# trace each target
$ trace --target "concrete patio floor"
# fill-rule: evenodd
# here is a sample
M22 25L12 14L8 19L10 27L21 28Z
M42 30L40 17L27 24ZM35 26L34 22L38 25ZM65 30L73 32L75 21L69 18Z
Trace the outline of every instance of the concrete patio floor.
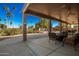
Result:
M46 35L42 37L38 37L39 35L38 36L37 34L37 38L33 38L33 39L29 37L31 36L28 36L28 38L27 42L23 42L22 40L22 36L17 37L13 38L9 38L5 40L1 41L0 42L0 56L79 56L79 45L77 51L74 51L73 47L69 45L65 44L65 45L66 46L62 47L61 43L59 43L55 44L55 43L51 41L49 44L48 36ZM34 36L32 37L36 37L36 35ZM40 34L43 35L45 34Z

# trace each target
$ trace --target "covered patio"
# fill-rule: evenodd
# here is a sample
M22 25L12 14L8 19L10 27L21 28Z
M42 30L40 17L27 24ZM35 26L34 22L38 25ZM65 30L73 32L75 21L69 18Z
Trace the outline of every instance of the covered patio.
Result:
M79 7L78 9L79 5L79 4L64 4L58 3L60 4L53 3L49 4L45 3L46 4L42 3L36 4L37 3L34 4L30 3L32 4L28 3L26 4L25 5L23 9L23 40L26 41L27 39L27 31L26 26L27 28L26 21L27 21L26 16L30 14L31 15L39 16L40 17L49 19L48 20L49 28L48 29L49 33L51 33L51 29L52 25L51 27L51 21L54 20L59 21L61 23L60 26L60 33L63 29L63 22L65 25L64 27L66 27L66 30L69 30L70 27L72 29L74 26L75 24L77 26L76 31L79 32Z
M62 3L64 4L58 3L60 4L54 3L50 3L52 4L44 3L46 4L42 3L37 4L37 3L34 4L30 3L32 4L28 3L26 4L25 5L23 9L23 41L26 41L27 39L27 31L26 26L27 28L26 21L27 21L26 16L29 15L33 15L48 19L49 28L48 29L48 36L50 32L51 34L52 32L51 28L52 30L51 21L54 20L61 22L60 23L60 32L62 32L64 30L69 31L71 28L71 30L75 29L78 34L79 32L79 4L66 4ZM73 32L72 35L68 35L68 38L66 39L70 39L66 41L68 42L69 41L72 41L73 37ZM70 42L68 43L72 45L74 43ZM66 26L63 26L63 22L65 25ZM76 28L74 27L76 24ZM62 28L65 27L65 29ZM51 39L49 38L48 38L49 40Z
M48 3L44 4L45 3L33 4L28 3L26 4L25 5L23 9L23 20L22 18L23 22L23 37L22 35L14 38L13 40L13 38L9 38L5 40L0 41L0 56L79 56L79 45L77 46L77 50L75 51L72 45L68 44L66 44L63 46L62 47L62 43L58 41L57 40L57 44L55 44L55 41L50 41L49 43L49 34L47 34L50 33L52 33L51 26L51 21L54 20L59 21L61 23L60 26L60 32L64 31L63 30L63 22L65 25L65 29L68 30L71 28L72 30L73 26L72 27L73 23L76 24L77 24L77 32L79 32L79 8L78 10L79 4L46 4ZM39 33L35 34L27 34L27 23L26 25L27 20L26 16L28 15L33 15L38 16L43 18L47 18L48 20L49 27L48 30L49 28L48 32L48 33ZM75 34L70 34L68 35L72 37Z

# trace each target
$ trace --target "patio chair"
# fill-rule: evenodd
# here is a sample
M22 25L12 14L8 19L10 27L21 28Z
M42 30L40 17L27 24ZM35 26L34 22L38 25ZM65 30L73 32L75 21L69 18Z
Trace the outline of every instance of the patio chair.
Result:
M62 42L62 46L64 46L64 43L68 35L68 32L62 32L58 34L56 40L57 40L61 42Z
M49 39L49 43L50 41L50 40L55 41L57 36L56 33L52 32L54 33L48 33Z
M63 37L64 35L63 41L63 45L64 47L64 43L68 36L68 31L64 31L66 32L63 32Z
M49 43L50 41L50 40L55 41L55 45L57 41L62 42L62 46L64 46L64 42L66 38L68 35L68 33L66 32L62 32L57 35L55 34L57 33L52 32L54 33L48 33L49 37Z
M74 36L74 41L73 39L74 45L75 52L77 50L76 47L78 45L79 41L79 33L76 33Z
M63 43L62 44L64 47L64 37L65 36L61 35L61 32L58 36L57 34L56 40Z

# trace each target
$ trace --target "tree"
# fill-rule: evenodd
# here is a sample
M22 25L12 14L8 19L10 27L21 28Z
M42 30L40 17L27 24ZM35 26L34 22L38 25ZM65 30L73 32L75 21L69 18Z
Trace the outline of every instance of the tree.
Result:
M4 6L3 9L4 10L6 11L6 14L8 10L9 12L9 10L8 6Z
M0 23L2 21L1 17L0 19Z
M31 27L28 27L28 31L29 33L33 33L34 32L33 28L34 30L33 26L29 26Z
M16 10L16 6L13 6L13 10Z
M9 10L8 6L4 6L3 9L4 10L5 10L7 16L7 13ZM7 17L6 15L6 19L3 20L7 23L4 23L7 25L8 22Z
M0 24L0 28L2 29L7 28L7 26L3 24Z
M4 22L7 27L7 19L4 19L5 22Z
M41 21L36 24L35 25L36 30L37 29L41 28L43 30L44 29L48 29L48 23L46 19L44 18L42 18Z
M8 27L7 26L3 24L5 24L6 23L2 24L0 23L0 28L4 29ZM0 22L2 21L1 17L0 19Z
M42 28L48 28L48 23L46 19L44 18L42 18L41 22L42 26L41 24Z
M12 10L7 6L4 6L3 8L6 12L6 18L8 19L8 17L11 18L10 23L11 26L13 23L13 15L12 11L14 10L16 10L16 6L13 6ZM7 20L7 21L8 21L9 20Z
M36 24L35 25L35 29L39 29L41 26L40 22Z
M20 25L19 28L22 29L22 25Z
M12 19L10 23L12 25L13 24L13 20L14 16L12 12L10 12L10 17L11 15ZM16 6L13 6L13 11L16 10Z
M33 26L29 26L28 29L31 28L33 28Z
M12 17L13 20L13 18L12 13L9 11L9 13L8 11L6 15L7 17L8 18ZM12 19L10 22L10 25L12 25Z

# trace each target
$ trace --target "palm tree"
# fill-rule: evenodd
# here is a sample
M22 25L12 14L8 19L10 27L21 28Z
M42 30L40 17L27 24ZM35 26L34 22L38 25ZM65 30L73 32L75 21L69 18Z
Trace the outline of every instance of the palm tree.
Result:
M0 30L1 28L1 23L2 19L0 17Z
M12 16L12 22L11 20L10 24L13 24L13 20L14 16L12 13L11 18ZM13 10L16 10L16 6L13 6Z
M4 19L5 22L4 22L6 25L7 27L7 18Z
M8 17L12 17L12 21L11 19L10 24L11 26L13 24L13 20L14 16L12 12L9 12L8 15ZM16 10L16 6L13 6L13 11Z
M16 6L13 6L13 10L16 10Z
M5 9L6 15L7 13L9 10L8 6L4 6L3 9L4 11ZM6 26L8 25L7 15L6 18L7 19L4 19Z
M13 17L12 18L10 22L10 25L13 25L11 24L15 25L13 24L13 20L14 16L12 12L10 11L8 15L9 17ZM16 6L13 6L13 10L12 8L13 11L16 10ZM14 27L14 26L13 26L13 27Z
M4 6L3 9L4 10L7 12L8 10L9 12L9 10L8 6Z
M0 23L2 21L1 17L0 19Z
M6 15L8 19L9 18L12 17L12 13L9 11L9 13L8 11ZM12 25L12 19L10 22L10 25Z
M6 18L12 18L12 20L10 20L10 25L14 24L13 23L13 13L10 11L15 10L16 10L16 6L13 6L12 10L10 10L8 6L4 6L3 8L6 12ZM8 21L8 20L7 19L7 21Z

